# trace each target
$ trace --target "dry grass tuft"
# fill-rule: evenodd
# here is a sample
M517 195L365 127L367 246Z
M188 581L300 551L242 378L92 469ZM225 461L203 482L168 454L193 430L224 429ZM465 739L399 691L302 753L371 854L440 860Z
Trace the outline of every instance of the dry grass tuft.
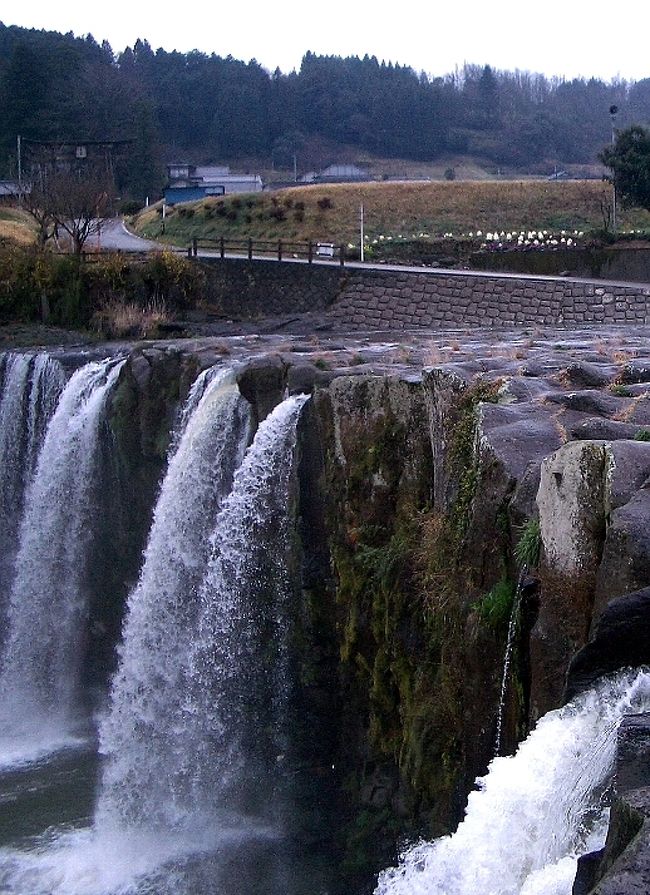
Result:
M160 337L160 324L168 322L169 317L163 305L153 302L142 308L134 302L128 302L124 300L113 300L104 306L95 319L95 327L103 337L111 339L150 339Z
M30 216L25 212L18 209L10 208L0 208L0 243L16 245L25 247L34 244L36 237L34 223Z

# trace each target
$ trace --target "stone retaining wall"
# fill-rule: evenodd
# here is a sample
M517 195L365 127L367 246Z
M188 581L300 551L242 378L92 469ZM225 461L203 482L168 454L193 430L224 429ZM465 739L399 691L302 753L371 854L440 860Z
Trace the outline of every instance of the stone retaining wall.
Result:
M524 279L483 276L389 271L361 271L353 270L328 314L340 325L357 329L451 328L455 327L541 325L607 323L645 324L650 322L650 287L560 279Z
M223 315L237 319L253 319L260 316L273 316L314 311L322 311L332 304L346 283L347 275L339 266L307 265L269 261L249 261L245 259L213 259L201 258L198 262L206 275L206 300Z
M484 327L510 327L522 325L645 324L650 322L650 286L560 278L524 278L468 273L451 274L434 271L394 270L285 263L239 259L201 259L200 263L206 272L206 299L219 313L238 319L316 311L323 312L338 326L350 329L386 329Z

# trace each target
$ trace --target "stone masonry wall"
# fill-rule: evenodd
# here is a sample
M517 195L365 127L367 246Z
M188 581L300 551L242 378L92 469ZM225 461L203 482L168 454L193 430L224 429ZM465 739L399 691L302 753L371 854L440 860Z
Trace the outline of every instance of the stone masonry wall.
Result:
M316 311L323 312L338 326L349 329L388 329L482 327L512 327L522 325L645 324L650 322L650 286L565 278L531 278L463 272L458 274L431 270L360 268L350 266L284 263L238 259L201 259L200 263L207 275L206 300L223 314L238 319Z
M364 271L354 270L329 314L340 325L356 329L407 329L416 327L437 328L565 324L574 326L595 323L644 324L650 322L650 287L563 279L528 279L512 277L438 274L434 272Z
M198 262L206 275L206 300L223 315L237 319L253 319L259 316L273 316L323 310L332 304L344 286L347 278L347 272L338 265L331 265L280 263L269 260L223 259L213 259L201 258Z

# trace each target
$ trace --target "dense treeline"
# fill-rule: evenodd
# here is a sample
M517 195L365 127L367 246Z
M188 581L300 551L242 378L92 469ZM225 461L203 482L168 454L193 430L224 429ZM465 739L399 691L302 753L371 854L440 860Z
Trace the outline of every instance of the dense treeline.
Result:
M295 152L308 162L308 148L321 141L357 147L375 155L430 160L446 154L472 154L500 166L527 168L594 162L610 135L609 107L619 106L618 127L650 121L650 78L636 83L552 79L524 72L499 72L487 66L468 66L443 78L431 78L408 67L383 63L373 57L351 58L305 54L299 73L266 72L259 64L204 54L155 51L143 40L116 56L104 41L0 25L0 175L15 172L16 134L30 140L131 139L125 158L117 163L118 186L137 199L157 192L162 182L161 160L177 156L201 162L257 158L261 165L289 165Z

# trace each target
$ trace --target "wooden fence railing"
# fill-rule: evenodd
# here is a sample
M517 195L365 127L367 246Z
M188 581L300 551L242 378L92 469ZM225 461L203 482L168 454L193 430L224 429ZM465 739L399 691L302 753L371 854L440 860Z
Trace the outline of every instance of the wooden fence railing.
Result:
M215 239L204 238L200 239L194 238L186 250L175 246L145 250L116 249L106 248L81 252L79 258L84 263L99 262L109 255L124 255L132 258L145 259L154 253L162 250L179 254L185 254L190 258L197 258L201 251L209 252L211 256L223 258L229 257L258 258L265 258L279 261L301 259L311 263L315 261L330 261L344 266L347 258L346 245L322 242L306 241L294 242L279 240L227 239L222 237ZM69 255L69 252L56 252L60 255Z
M346 259L346 245L336 245L332 243L305 241L298 242L244 239L239 240L222 238L214 239L194 239L188 249L188 257L196 257L201 250L216 252L222 259L228 256L242 256L252 260L256 257L269 258L280 261L291 259L303 259L311 263L315 260L324 260L337 261L343 267Z

